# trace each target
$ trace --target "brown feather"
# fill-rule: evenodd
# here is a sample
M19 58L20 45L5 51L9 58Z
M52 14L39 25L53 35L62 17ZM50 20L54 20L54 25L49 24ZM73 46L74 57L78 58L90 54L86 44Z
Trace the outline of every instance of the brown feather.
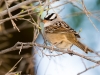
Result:
M62 35L60 34L64 35L63 34L65 35L67 40L81 49L85 52L87 53L88 52L94 52L92 50L88 48L83 44L80 42L79 41L77 38L80 38L80 35L75 31L73 31L75 30L71 28L63 21L59 21L57 22L52 25L45 27L45 32L51 34L49 33L54 33ZM59 37L60 37L60 36L59 35Z
M73 33L69 32L65 34L67 35L66 36L68 40L81 49L85 52L88 53L89 52L93 53L93 50L89 49L88 47L83 44L78 40L77 39L74 34L73 36Z
M83 44L80 42L78 41L73 44L75 45L81 49L85 52L88 53L89 52L93 53L93 51Z

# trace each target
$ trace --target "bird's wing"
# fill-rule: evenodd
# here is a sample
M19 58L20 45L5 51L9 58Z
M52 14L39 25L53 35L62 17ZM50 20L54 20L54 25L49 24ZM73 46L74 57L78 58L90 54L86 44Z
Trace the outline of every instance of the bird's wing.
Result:
M66 29L62 28L58 28L58 29L54 31L55 34L55 32L59 33L59 32L66 35L66 37L71 43L75 45L81 49L85 52L88 53L88 52L92 52L94 51L90 49L79 41L77 38L78 37L80 37L73 29L69 28Z
M66 22L61 21L54 23L51 27L51 25L47 28L45 28L49 30L46 30L50 33L58 33L65 34L67 39L72 43L81 49L85 52L87 53L89 51L90 52L94 52L92 50L88 48L78 40L76 39L81 37L80 36L76 31L73 31L75 30L71 28L65 23ZM63 23L63 24L62 25L62 23Z
M67 24L63 21L59 21L57 22L52 25L51 25L46 28L47 30L46 31L50 33L65 33L65 34L69 33L73 34L76 38L80 38L80 35L75 31L73 30L75 29L73 29Z

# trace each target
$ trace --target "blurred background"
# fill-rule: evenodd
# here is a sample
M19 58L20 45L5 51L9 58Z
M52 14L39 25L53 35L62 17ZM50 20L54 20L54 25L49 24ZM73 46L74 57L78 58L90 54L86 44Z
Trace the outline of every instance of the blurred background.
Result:
M97 30L95 29L93 25L89 20L87 16L80 9L83 9L81 2L81 0L69 0L73 2L71 3L69 3L65 5L61 6L57 8L52 9L48 12L50 13L54 12L58 13L61 18L69 25L78 32L81 32L79 33L81 37L80 41L84 43L87 46L93 50L98 52L99 50L100 52L100 41L99 43L100 36L100 32L99 32L97 31L99 30L100 31L100 25L99 26L100 22L99 19L100 13L99 14L100 10L100 1L98 0L84 0L84 3L88 11L92 13L93 14L88 16L90 16L90 18L97 28L98 30ZM85 70L85 67L86 65L87 68L94 65L94 63L91 63L91 62L79 57L74 55L72 56L71 56L68 54L63 54L59 52L54 52L56 51L50 52L49 50L47 51L48 50L43 50L44 53L46 53L46 55L43 55L39 49L39 54L36 55L36 60L37 58L36 65L36 69L37 75L76 75L81 72ZM82 75L99 75L100 73L99 69L100 69L99 65L98 67L92 69L87 71L87 72L82 73ZM89 56L93 56L93 54L86 54L80 50L80 49L75 46L73 46L72 49L73 50L84 55ZM61 1L55 3L50 6L53 7L54 7L64 3L68 1L61 0ZM40 36L37 40L37 42L43 44L43 41L40 40L44 40L43 39L40 34ZM98 59L98 57L97 57L93 57L91 58ZM98 21L96 18L97 16L99 20ZM96 16L96 17L91 16L93 15ZM84 67L83 61L85 64L85 65ZM45 15L44 13L43 18ZM52 56L47 56L50 55ZM56 56L57 55L59 56Z
M50 52L49 50L41 48L35 47L35 50L34 48L22 49L22 50L19 56L19 50L10 52L3 54L0 55L0 75L3 75L9 71L16 63L22 56L23 58L21 62L20 62L14 70L13 72L20 71L22 71L22 74L39 75L76 75L86 69L85 66L87 67L87 68L92 66L96 64L74 55L72 56L71 56L68 54L63 54L60 52L55 52L57 51ZM93 50L97 52L99 52L100 50L100 41L99 43L100 37L100 27L99 23L100 19L99 20L100 14L100 0L84 0L84 3L87 9L92 15L89 15L93 23L90 22L88 18L81 9L83 9L82 5L81 0L57 0L57 1L51 4L50 5L49 7L54 9L50 9L48 12L49 13L55 12L58 13L61 18L71 27L79 33L81 37L80 41ZM41 7L39 7L35 10L33 10L29 13L31 13L31 17L29 16L30 15L22 17L25 19L20 18L14 19L14 21L20 30L20 32L19 32L15 29L13 29L13 26L10 20L6 21L0 25L0 51L2 51L15 45L17 41L24 42L32 42L34 38L34 30L35 26L27 21L28 19L29 21L32 16L34 20L37 21L37 17L40 13L41 15L41 17L39 18L43 19L45 15L46 15L47 11L43 11ZM13 15L15 15L21 12L32 8L33 7L38 6L39 2L40 1L41 1L42 4L45 4L48 0L37 0L37 2L33 2L32 5L27 5L27 7L22 7L11 13ZM82 73L82 75L99 75L100 73L99 69L100 69L99 65L98 67L96 67L87 71L87 72ZM100 59L97 57L91 57L94 55L90 53L88 54L86 54L81 50L75 46L73 46L72 49L74 51L84 55L89 56L94 59ZM9 7L11 7L25 1L26 0L7 0L9 3ZM1 0L0 3L0 12L7 9L5 4L4 0ZM36 41L36 42L42 44L44 43L43 38L40 33ZM9 17L8 15L4 15L3 17L0 17L0 21ZM40 25L43 30L43 24L41 21ZM27 12L23 14L27 14L29 12ZM92 25L94 24L96 27L96 28ZM40 12L35 12L38 10ZM42 6L41 3L39 6Z

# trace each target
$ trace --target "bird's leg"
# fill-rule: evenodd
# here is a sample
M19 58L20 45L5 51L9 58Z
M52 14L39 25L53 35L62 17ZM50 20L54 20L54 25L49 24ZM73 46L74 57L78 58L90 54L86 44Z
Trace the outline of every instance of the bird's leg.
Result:
M67 50L69 55L71 55L72 57L73 54L71 49L69 47Z
M54 49L54 45L52 44L51 43L51 48L50 52L52 53Z

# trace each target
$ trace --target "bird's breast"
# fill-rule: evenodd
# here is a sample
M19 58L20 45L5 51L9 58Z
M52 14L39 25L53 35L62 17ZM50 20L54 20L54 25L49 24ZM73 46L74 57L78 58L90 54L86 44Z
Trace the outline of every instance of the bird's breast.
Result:
M57 47L63 49L68 48L73 45L72 44L66 37L65 34L53 33L45 33L46 38L49 42Z

